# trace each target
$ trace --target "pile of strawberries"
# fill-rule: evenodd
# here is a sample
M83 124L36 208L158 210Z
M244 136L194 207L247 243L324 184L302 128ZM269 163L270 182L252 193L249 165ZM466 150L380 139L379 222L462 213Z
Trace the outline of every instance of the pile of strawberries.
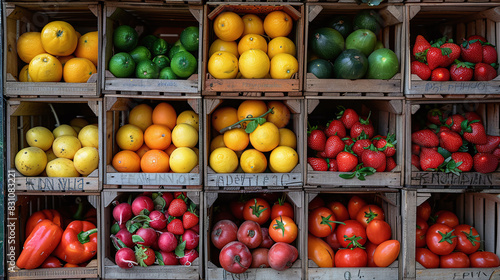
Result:
M393 157L396 152L396 141L394 133L386 136L379 135L375 135L375 130L370 120L371 111L367 118L361 118L355 110L338 106L339 112L336 119L331 120L324 128L313 127L309 126L307 144L309 149L307 163L316 171L327 171L354 172L351 174L341 174L340 177L347 179L356 177L361 180L366 179L363 177L379 172L388 172L396 167L396 163Z
M419 76L422 80L441 81L469 81L473 80L478 81L488 81L494 79L497 75L497 52L494 46L488 42L485 38L479 35L470 36L459 45L443 37L435 42L429 43L422 35L418 35L414 46L411 67L411 73Z
M413 127L411 152L412 150L412 165L416 166L419 170L428 171L437 171L459 175L460 172L467 172L473 169L478 172L483 173L489 173L493 172L497 169L500 156L500 136L487 135L481 117L475 112L467 112L463 114L451 114L447 117L447 113L438 108L430 109L426 114L426 126L422 129L418 124Z

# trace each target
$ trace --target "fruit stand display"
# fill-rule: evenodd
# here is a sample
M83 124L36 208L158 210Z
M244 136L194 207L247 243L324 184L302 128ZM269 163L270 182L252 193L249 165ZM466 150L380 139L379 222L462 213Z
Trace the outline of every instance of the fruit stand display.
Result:
M302 191L288 191L282 192L264 187L258 187L249 192L227 191L223 193L207 191L204 193L205 199L206 215L204 219L206 241L205 246L205 279L223 279L230 278L260 279L269 278L304 279L304 262L305 258L304 241L305 240L303 203L304 195Z
M29 2L3 2L3 8L6 20L3 25L4 31L4 66L5 96L77 96L95 97L99 95L99 87L98 70L100 66L98 55L101 51L100 46L102 35L102 28L100 19L102 12L101 6L96 2L49 3ZM56 36L64 40L53 40Z
M7 155L7 165L9 169L16 170L16 191L96 191L100 190L102 174L102 136L99 129L102 125L102 99L96 98L88 98L87 100L63 98L55 99L30 99L25 98L21 99L8 99L7 104L7 147L11 148Z
M180 95L199 94L201 90L201 81L200 77L202 58L201 52L202 36L202 24L203 6L195 6L154 3L127 3L106 1L103 20L105 41L103 47L102 70L103 90L105 94L109 93L116 94L130 92L135 94L156 95Z
M498 51L495 47L500 43L495 27L498 21L497 12L498 5L494 3L423 3L419 4L406 4L406 18L408 31L406 35L405 93L408 98L420 98L424 96L448 95L459 97L478 95L482 96L486 94L492 96L499 94L498 79L498 71L489 64L497 63ZM468 65L454 63L455 59L461 62L469 62ZM429 46L432 41L433 47Z
M84 196L64 193L45 195L24 193L26 194L18 194L14 212L17 219L15 223L15 252L16 264L15 268L7 273L9 279L42 279L97 278L99 274L100 250L100 226L99 212L100 206L99 193L90 193ZM83 237L80 243L77 237ZM70 246L76 250L67 250ZM81 231L87 233L78 235Z
M398 190L392 190L371 188L362 192L345 190L339 191L328 191L319 187L314 191L306 191L306 200L308 204L306 216L306 223L309 234L307 245L308 258L307 275L309 279L338 279L343 277L354 279L399 279L399 265L402 259L398 257L403 246L402 230L400 209L401 205L401 198Z
M105 120L106 126L105 133L107 141L106 146L106 156L105 188L115 188L122 186L152 185L157 186L185 186L189 188L201 189L203 167L201 153L198 151L203 151L202 131L198 116L201 111L201 97L161 97L155 96L137 98L121 95L106 95L106 115Z
M286 4L278 3L226 4L206 4L204 18L204 45L203 54L205 59L203 68L204 84L204 95L230 95L249 94L259 96L301 96L303 71L301 64L303 59L304 4L290 2Z
M343 95L347 92L356 92L365 95L379 95L401 96L403 87L404 51L404 42L400 40L404 32L404 10L402 5L384 4L373 6L344 3L311 3L306 5L307 10L306 19L307 25L305 29L306 60L304 64L305 81L304 90L306 95Z

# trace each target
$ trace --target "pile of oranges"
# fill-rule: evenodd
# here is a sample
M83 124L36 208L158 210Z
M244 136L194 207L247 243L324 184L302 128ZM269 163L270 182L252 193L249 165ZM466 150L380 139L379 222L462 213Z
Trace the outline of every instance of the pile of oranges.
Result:
M74 83L83 83L87 82L91 75L97 72L98 56L98 31L91 32L81 35L68 23L63 21L52 21L44 26L41 32L27 32L22 34L17 41L17 52L20 59L27 64L22 68L19 74L19 82L59 82L62 78L65 82Z
M292 171L298 163L298 155L296 151L297 141L295 133L286 127L290 119L290 112L287 106L279 101L272 101L266 102L259 100L248 100L241 103L237 108L226 106L216 109L211 116L211 124L216 136L211 140L210 147L209 165L216 173L231 173L235 172L256 173L266 172L267 168L273 173L287 173ZM271 109L273 110L262 118L258 125L253 124L255 128L251 133L246 131L252 124L248 121L242 120L262 116ZM227 127L232 126L241 121L240 128L235 127L225 131Z
M257 14L247 14L242 17L233 12L223 12L216 17L213 23L214 34L218 37L210 46L209 53L208 71L215 79L231 79L235 78L258 79L266 78L281 79L290 79L298 70L298 62L296 58L296 45L287 37L292 30L294 23L290 15L282 11L274 11L266 15L263 21Z
M198 139L199 119L197 114L191 110L187 110L178 115L173 106L165 101L156 105L154 109L147 104L140 104L136 106L129 112L128 123L119 128L116 134L116 142L121 151L115 154L112 161L112 166L119 172L166 173L170 171L177 173L189 173L194 167L198 165Z

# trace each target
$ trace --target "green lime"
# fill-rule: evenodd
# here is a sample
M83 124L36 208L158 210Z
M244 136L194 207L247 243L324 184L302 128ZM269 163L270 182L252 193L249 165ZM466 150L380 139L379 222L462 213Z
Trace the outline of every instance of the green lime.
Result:
M137 46L138 42L138 34L136 30L131 27L127 25L122 25L120 26L114 30L113 39L113 43L116 48L120 51L124 51L128 52L132 50Z
M191 26L186 28L185 28L182 32L180 36L180 40L183 46L189 51L197 51L199 47L199 31L198 27Z
M142 46L139 46L130 52L129 53L132 57L136 63L138 63L143 60L150 60L151 58L151 53L146 47Z
M174 46L181 46L182 44L180 39L176 41L173 45Z
M150 60L142 60L137 64L136 71L136 76L137 78L148 79L154 79L158 78L159 74L159 67L154 63Z
M133 58L130 54L123 52L121 52L116 54L110 59L108 67L109 70L115 77L122 78L130 77L134 72L136 65L136 64Z
M153 44L152 49L152 53L154 56L166 54L168 50L168 45L166 41L164 39L158 38Z
M171 67L165 67L160 71L159 78L162 79L170 79L170 80L174 79L178 79L178 78L174 72L172 71Z
M168 54L169 60L170 58L171 62L174 56L174 55L180 52L188 52L182 44L176 45L174 43L174 45L170 50Z
M174 55L171 61L171 67L173 71L178 77L183 78L187 78L193 74L196 71L197 67L197 61L195 57L190 53L186 51L182 52L180 52Z
M153 60L154 63L159 66L160 69L162 69L166 67L170 66L170 60L167 56L163 55L157 55Z
M153 45L153 44L158 38L156 36L152 35L148 35L144 37L143 37L140 42L140 45L144 46L150 50L151 52Z

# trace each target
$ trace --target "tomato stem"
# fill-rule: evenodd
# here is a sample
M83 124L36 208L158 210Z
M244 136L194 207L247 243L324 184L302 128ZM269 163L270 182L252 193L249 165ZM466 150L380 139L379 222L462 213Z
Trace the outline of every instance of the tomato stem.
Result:
M454 229L444 234L440 231L437 232L442 236L442 239L438 242L440 243L444 242L448 242L449 244L453 244L453 243L452 239L458 237L451 234L454 232Z
M282 216L280 216L280 220L276 219L276 224L273 225L273 228L276 229L280 229L282 230L282 234L283 238L285 234L285 229L284 224L282 218Z
M345 223L337 221L331 220L329 219L333 216L332 215L331 213L330 215L326 217L322 216L321 215L322 220L320 224L325 225L325 224L328 225L331 231L332 232L333 232L333 228L331 224L334 223L342 224L345 225Z
M468 240L471 242L472 246L475 246L476 245L475 242L479 242L476 238L480 236L479 234L477 235L473 235L472 229L474 228L472 227L470 227L470 231L469 233L462 231L462 233L464 233Z
M257 200L258 199L254 199L255 204L253 205L255 206L250 206L251 210L252 208L252 214L259 218L262 213L263 212L269 208L260 209L260 208L265 206L261 205L258 205Z
M357 248L366 249L357 241L364 238L363 237L354 235L351 237L346 236L348 235L344 235L344 239L351 242L347 245L347 249L348 248L352 250L357 247ZM350 248L348 247L353 246Z
M363 212L365 213L364 217L367 219L367 223L369 223L373 220L378 216L378 214L372 211L370 206L369 208L369 212Z

